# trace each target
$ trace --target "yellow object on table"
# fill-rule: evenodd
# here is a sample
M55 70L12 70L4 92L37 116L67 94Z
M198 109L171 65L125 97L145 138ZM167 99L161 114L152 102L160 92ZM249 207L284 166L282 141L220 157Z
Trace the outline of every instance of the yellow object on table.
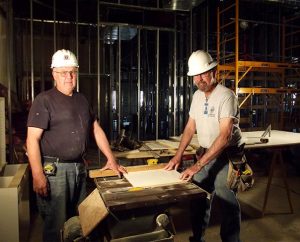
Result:
M147 164L150 165L156 165L158 163L158 159L147 159Z

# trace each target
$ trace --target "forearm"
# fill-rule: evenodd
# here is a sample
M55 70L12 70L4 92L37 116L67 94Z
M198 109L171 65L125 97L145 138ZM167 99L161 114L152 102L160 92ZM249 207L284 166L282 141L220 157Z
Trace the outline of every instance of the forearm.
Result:
M39 140L38 140L31 138L27 138L26 142L27 148L28 157L32 172L32 175L35 176L42 174L43 174L43 169L41 159L41 155L40 151Z
M42 196L46 196L48 195L48 191L47 180L45 176L43 171L43 167L41 157L40 144L40 140L42 136L43 131L44 130L36 128L30 127L28 128L26 144L27 144L27 150L29 161L31 168L33 180L33 190L38 194Z

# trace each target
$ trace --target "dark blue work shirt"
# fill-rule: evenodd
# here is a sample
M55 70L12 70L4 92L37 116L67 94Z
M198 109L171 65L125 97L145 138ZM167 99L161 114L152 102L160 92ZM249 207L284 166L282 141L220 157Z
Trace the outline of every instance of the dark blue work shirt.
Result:
M30 110L27 123L27 127L33 127L40 128L44 130L41 140L40 146L42 155L57 157L61 159L68 160L78 159L78 158L83 156L86 150L92 123L95 119L94 115L87 100L83 94L76 92L74 92L72 96L67 96L60 92L55 88L50 89L50 90L40 93L35 99Z

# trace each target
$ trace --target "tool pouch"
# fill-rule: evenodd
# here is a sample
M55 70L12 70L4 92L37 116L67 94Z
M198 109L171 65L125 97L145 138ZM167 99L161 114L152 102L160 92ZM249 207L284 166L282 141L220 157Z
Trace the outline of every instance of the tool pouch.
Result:
M53 162L44 162L43 166L44 174L47 176L55 176L56 174L57 168L55 163Z
M228 148L227 153L228 158L229 162L229 166L227 180L227 184L228 188L236 192L240 192L248 190L252 187L254 183L253 172L251 168L247 162L246 157L244 153L244 144L240 146L232 148Z

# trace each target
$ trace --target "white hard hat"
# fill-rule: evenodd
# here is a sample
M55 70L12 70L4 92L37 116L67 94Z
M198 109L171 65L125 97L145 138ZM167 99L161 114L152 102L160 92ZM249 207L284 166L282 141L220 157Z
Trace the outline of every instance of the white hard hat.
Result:
M56 51L52 57L52 59L51 68L60 67L79 67L77 59L75 55L69 50L62 49L57 51Z
M193 76L201 74L212 69L217 66L217 62L213 60L210 54L202 50L198 50L198 51L193 52L189 58L188 63L189 70L187 74L189 76Z

